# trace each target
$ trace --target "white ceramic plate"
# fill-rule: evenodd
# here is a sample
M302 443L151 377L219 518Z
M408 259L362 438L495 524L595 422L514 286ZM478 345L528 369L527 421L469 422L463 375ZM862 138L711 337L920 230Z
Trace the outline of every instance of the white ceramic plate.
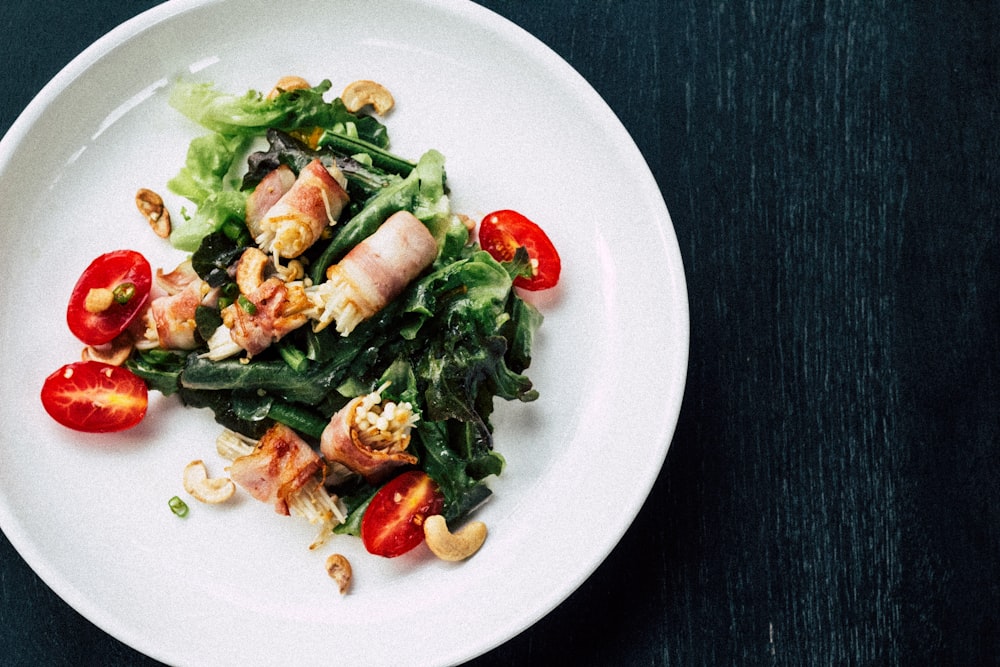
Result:
M31 566L62 598L106 631L150 656L171 664L303 664L328 658L342 664L448 664L473 658L519 633L564 600L604 560L640 509L663 463L681 405L688 351L688 314L683 269L668 211L640 152L606 104L573 69L533 37L484 8L462 1L285 2L277 12L271 1L175 1L155 8L114 30L79 56L40 93L0 143L0 245L6 250L0 269L4 298L0 327L3 379L0 388L0 520L5 533ZM434 560L424 547L393 561L368 556L354 538L337 538L316 553L306 549L314 529L247 498L222 506L197 505L185 521L171 515L165 502L181 490L180 470L193 458L205 458L217 474L224 464L214 454L215 425L210 416L154 394L149 414L137 429L106 437L65 431L45 415L37 397L43 378L81 351L64 324L65 300L84 265L101 252L121 247L140 249L155 266L173 267L183 256L150 233L132 205L137 187L160 190L180 166L188 141L201 132L165 104L170 82L181 75L212 81L227 90L265 89L286 73L334 81L334 90L357 78L376 78L394 93L398 106L387 119L395 152L415 157L431 146L445 153L455 209L476 215L507 206L527 213L545 226L563 256L562 286L534 299L546 316L529 373L542 395L535 404L498 405L496 445L509 464L479 516L491 529L486 546L472 559L456 566ZM341 598L323 570L324 559L335 549L352 560L355 576L351 593ZM176 215L183 202L167 200Z

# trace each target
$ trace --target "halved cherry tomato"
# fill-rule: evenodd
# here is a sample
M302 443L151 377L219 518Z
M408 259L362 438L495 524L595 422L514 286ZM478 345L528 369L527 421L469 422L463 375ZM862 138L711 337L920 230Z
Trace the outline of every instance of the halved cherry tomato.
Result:
M521 214L512 210L500 210L486 215L480 225L478 235L480 246L498 261L505 262L513 259L516 249L523 246L528 253L532 268L532 277L518 276L513 285L529 290L541 290L553 287L557 284L561 269L560 258L552 242L538 225Z
M144 382L128 369L95 361L69 363L46 378L41 391L41 398L44 408L57 422L71 429L88 432L113 432L133 427L140 422L146 413L148 402L148 390Z
M140 253L130 250L117 250L99 256L85 269L72 292L67 310L67 322L72 333L87 345L101 345L109 342L124 331L147 303L151 289L152 275L149 263ZM97 313L87 309L87 298L93 289L108 289L114 296L109 306Z
M424 472L415 470L405 472L391 480L377 492L371 501L362 519L361 534L364 546L371 553L389 558L401 555L416 547L424 538L423 523L427 517L441 512L444 505L444 498L437 484Z

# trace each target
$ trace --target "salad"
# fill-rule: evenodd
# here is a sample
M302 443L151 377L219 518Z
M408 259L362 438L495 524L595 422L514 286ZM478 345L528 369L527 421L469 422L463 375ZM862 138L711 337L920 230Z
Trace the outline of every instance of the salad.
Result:
M560 259L548 236L533 222L514 210L497 210L477 222L451 209L443 154L430 148L414 161L392 153L384 119L395 103L389 91L373 81L355 81L329 102L330 80L313 86L298 77L285 77L266 95L253 90L233 95L205 82L178 81L169 104L207 131L191 141L182 168L165 186L191 203L172 216L156 191L140 189L135 203L154 231L184 255L176 267L155 270L138 251L110 250L87 266L68 299L67 325L85 346L82 360L61 367L45 379L40 396L47 413L66 427L94 433L130 429L145 418L149 390L172 396L187 406L210 409L220 427L215 450L228 460L227 476L211 477L203 460L192 461L182 473L185 491L200 502L221 503L242 491L272 506L278 514L301 516L317 526L314 548L336 534L357 535L371 554L393 558L424 542L438 557L458 561L473 555L486 538L486 526L468 518L491 494L487 479L503 473L505 460L493 447L493 399L530 402L539 396L525 373L542 314L518 292L551 288L559 281ZM350 564L336 553L326 563L343 591L350 576ZM188 514L188 504L178 495L168 504L179 517Z

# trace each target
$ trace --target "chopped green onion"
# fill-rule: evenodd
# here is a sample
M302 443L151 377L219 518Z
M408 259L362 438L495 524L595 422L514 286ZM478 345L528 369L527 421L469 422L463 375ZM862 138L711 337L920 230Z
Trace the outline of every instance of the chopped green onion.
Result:
M220 311L234 302L240 295L240 291L238 285L234 282L229 282L221 286L220 295L218 302L218 307Z
M122 305L126 304L134 297L136 290L135 284L131 282L124 282L115 287L112 293L115 302Z
M238 297L237 302L238 304L243 311L252 316L256 314L257 310L257 306L244 295L242 294Z
M189 512L189 507L179 496L173 496L168 502L169 507L174 514L182 518L187 516Z

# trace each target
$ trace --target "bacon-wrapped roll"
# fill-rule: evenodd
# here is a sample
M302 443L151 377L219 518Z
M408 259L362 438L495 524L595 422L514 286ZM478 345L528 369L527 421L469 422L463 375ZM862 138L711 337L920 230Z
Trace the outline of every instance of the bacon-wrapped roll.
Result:
M247 217L248 228L259 246L277 258L296 258L318 240L326 226L335 224L349 198L343 186L320 160L316 159L303 168L289 188L261 215L260 210L264 208L275 193L280 192L287 180L287 174L279 173L272 182L266 177L258 186L258 190L264 187L262 194L254 199Z
M392 215L369 237L357 245L338 263L327 270L327 281L306 291L316 310L311 315L315 320L314 329L321 330L335 320L337 332L346 337L361 322L376 314L401 292L407 285L435 260L438 248L434 237L420 220L406 210Z
M332 533L334 527L346 519L345 511L337 497L329 493L324 486L325 465L315 451L288 426L276 423L258 442L228 430L218 437L217 446L218 453L233 462L229 468L230 478L257 499L272 504L278 514L299 516L320 527L309 549L320 547Z
M199 277L188 259L168 274L158 269L156 276L156 287L159 294L150 303L145 315L146 330L143 339L138 343L139 347L157 346L168 349L187 350L196 348L200 343L196 336L195 312L210 292L208 284Z
M288 515L291 498L313 478L323 475L324 467L323 461L313 449L289 427L277 422L258 442L252 453L237 458L232 462L229 471L232 480L258 500L272 504L278 514Z
M266 279L252 294L244 295L221 311L224 326L231 341L252 356L258 354L290 332L303 325L309 319L302 311L309 307L304 290L299 284L287 284L276 277ZM220 341L209 341L210 350L218 346Z
M355 398L334 415L321 436L321 452L328 462L338 463L363 476L369 483L377 484L396 468L417 463L417 458L405 451L410 441L410 431L418 419L409 403L383 402L381 394L385 385L374 392Z

